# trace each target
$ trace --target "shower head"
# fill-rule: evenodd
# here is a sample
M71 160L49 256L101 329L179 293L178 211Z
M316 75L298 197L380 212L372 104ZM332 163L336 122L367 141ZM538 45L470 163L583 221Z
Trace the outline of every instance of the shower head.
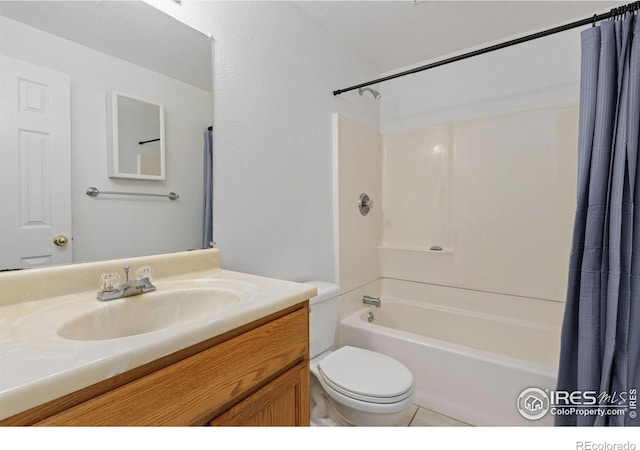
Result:
M363 96L363 92L367 91L371 93L373 95L374 99L378 100L381 98L381 94L377 91L371 88L366 87L364 88L359 88L359 95Z

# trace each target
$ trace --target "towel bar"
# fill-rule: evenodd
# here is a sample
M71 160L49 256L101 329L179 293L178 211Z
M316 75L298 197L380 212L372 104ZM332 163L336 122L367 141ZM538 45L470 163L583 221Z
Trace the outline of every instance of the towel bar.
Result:
M172 200L177 200L180 196L174 192L170 192L169 194L156 194L144 193L122 192L104 191L100 191L95 187L89 187L86 192L86 195L93 197L97 197L100 194L123 195L145 196L158 197L166 197Z

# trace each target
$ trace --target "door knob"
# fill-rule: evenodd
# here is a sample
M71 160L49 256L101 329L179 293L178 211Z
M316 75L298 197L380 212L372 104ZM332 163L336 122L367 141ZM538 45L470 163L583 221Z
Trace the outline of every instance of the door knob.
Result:
M68 239L66 236L62 235L56 235L53 239L53 243L57 246L64 246L68 243Z

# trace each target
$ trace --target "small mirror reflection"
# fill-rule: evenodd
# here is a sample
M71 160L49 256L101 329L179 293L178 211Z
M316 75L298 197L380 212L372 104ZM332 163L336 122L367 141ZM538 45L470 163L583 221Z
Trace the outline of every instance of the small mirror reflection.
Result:
M164 168L165 149L164 142L164 109L162 105L149 102L122 94L113 92L112 97L112 122L113 144L109 151L113 152L110 177L115 178L153 179L165 179Z

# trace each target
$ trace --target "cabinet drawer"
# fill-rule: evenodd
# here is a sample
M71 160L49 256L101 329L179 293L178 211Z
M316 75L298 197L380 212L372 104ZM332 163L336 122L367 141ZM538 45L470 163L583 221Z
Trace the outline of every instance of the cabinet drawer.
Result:
M176 363L46 419L36 424L47 426L64 425L87 426L173 425L180 426L205 424L225 410L239 402L298 362L308 358L308 308L302 308L291 313Z

